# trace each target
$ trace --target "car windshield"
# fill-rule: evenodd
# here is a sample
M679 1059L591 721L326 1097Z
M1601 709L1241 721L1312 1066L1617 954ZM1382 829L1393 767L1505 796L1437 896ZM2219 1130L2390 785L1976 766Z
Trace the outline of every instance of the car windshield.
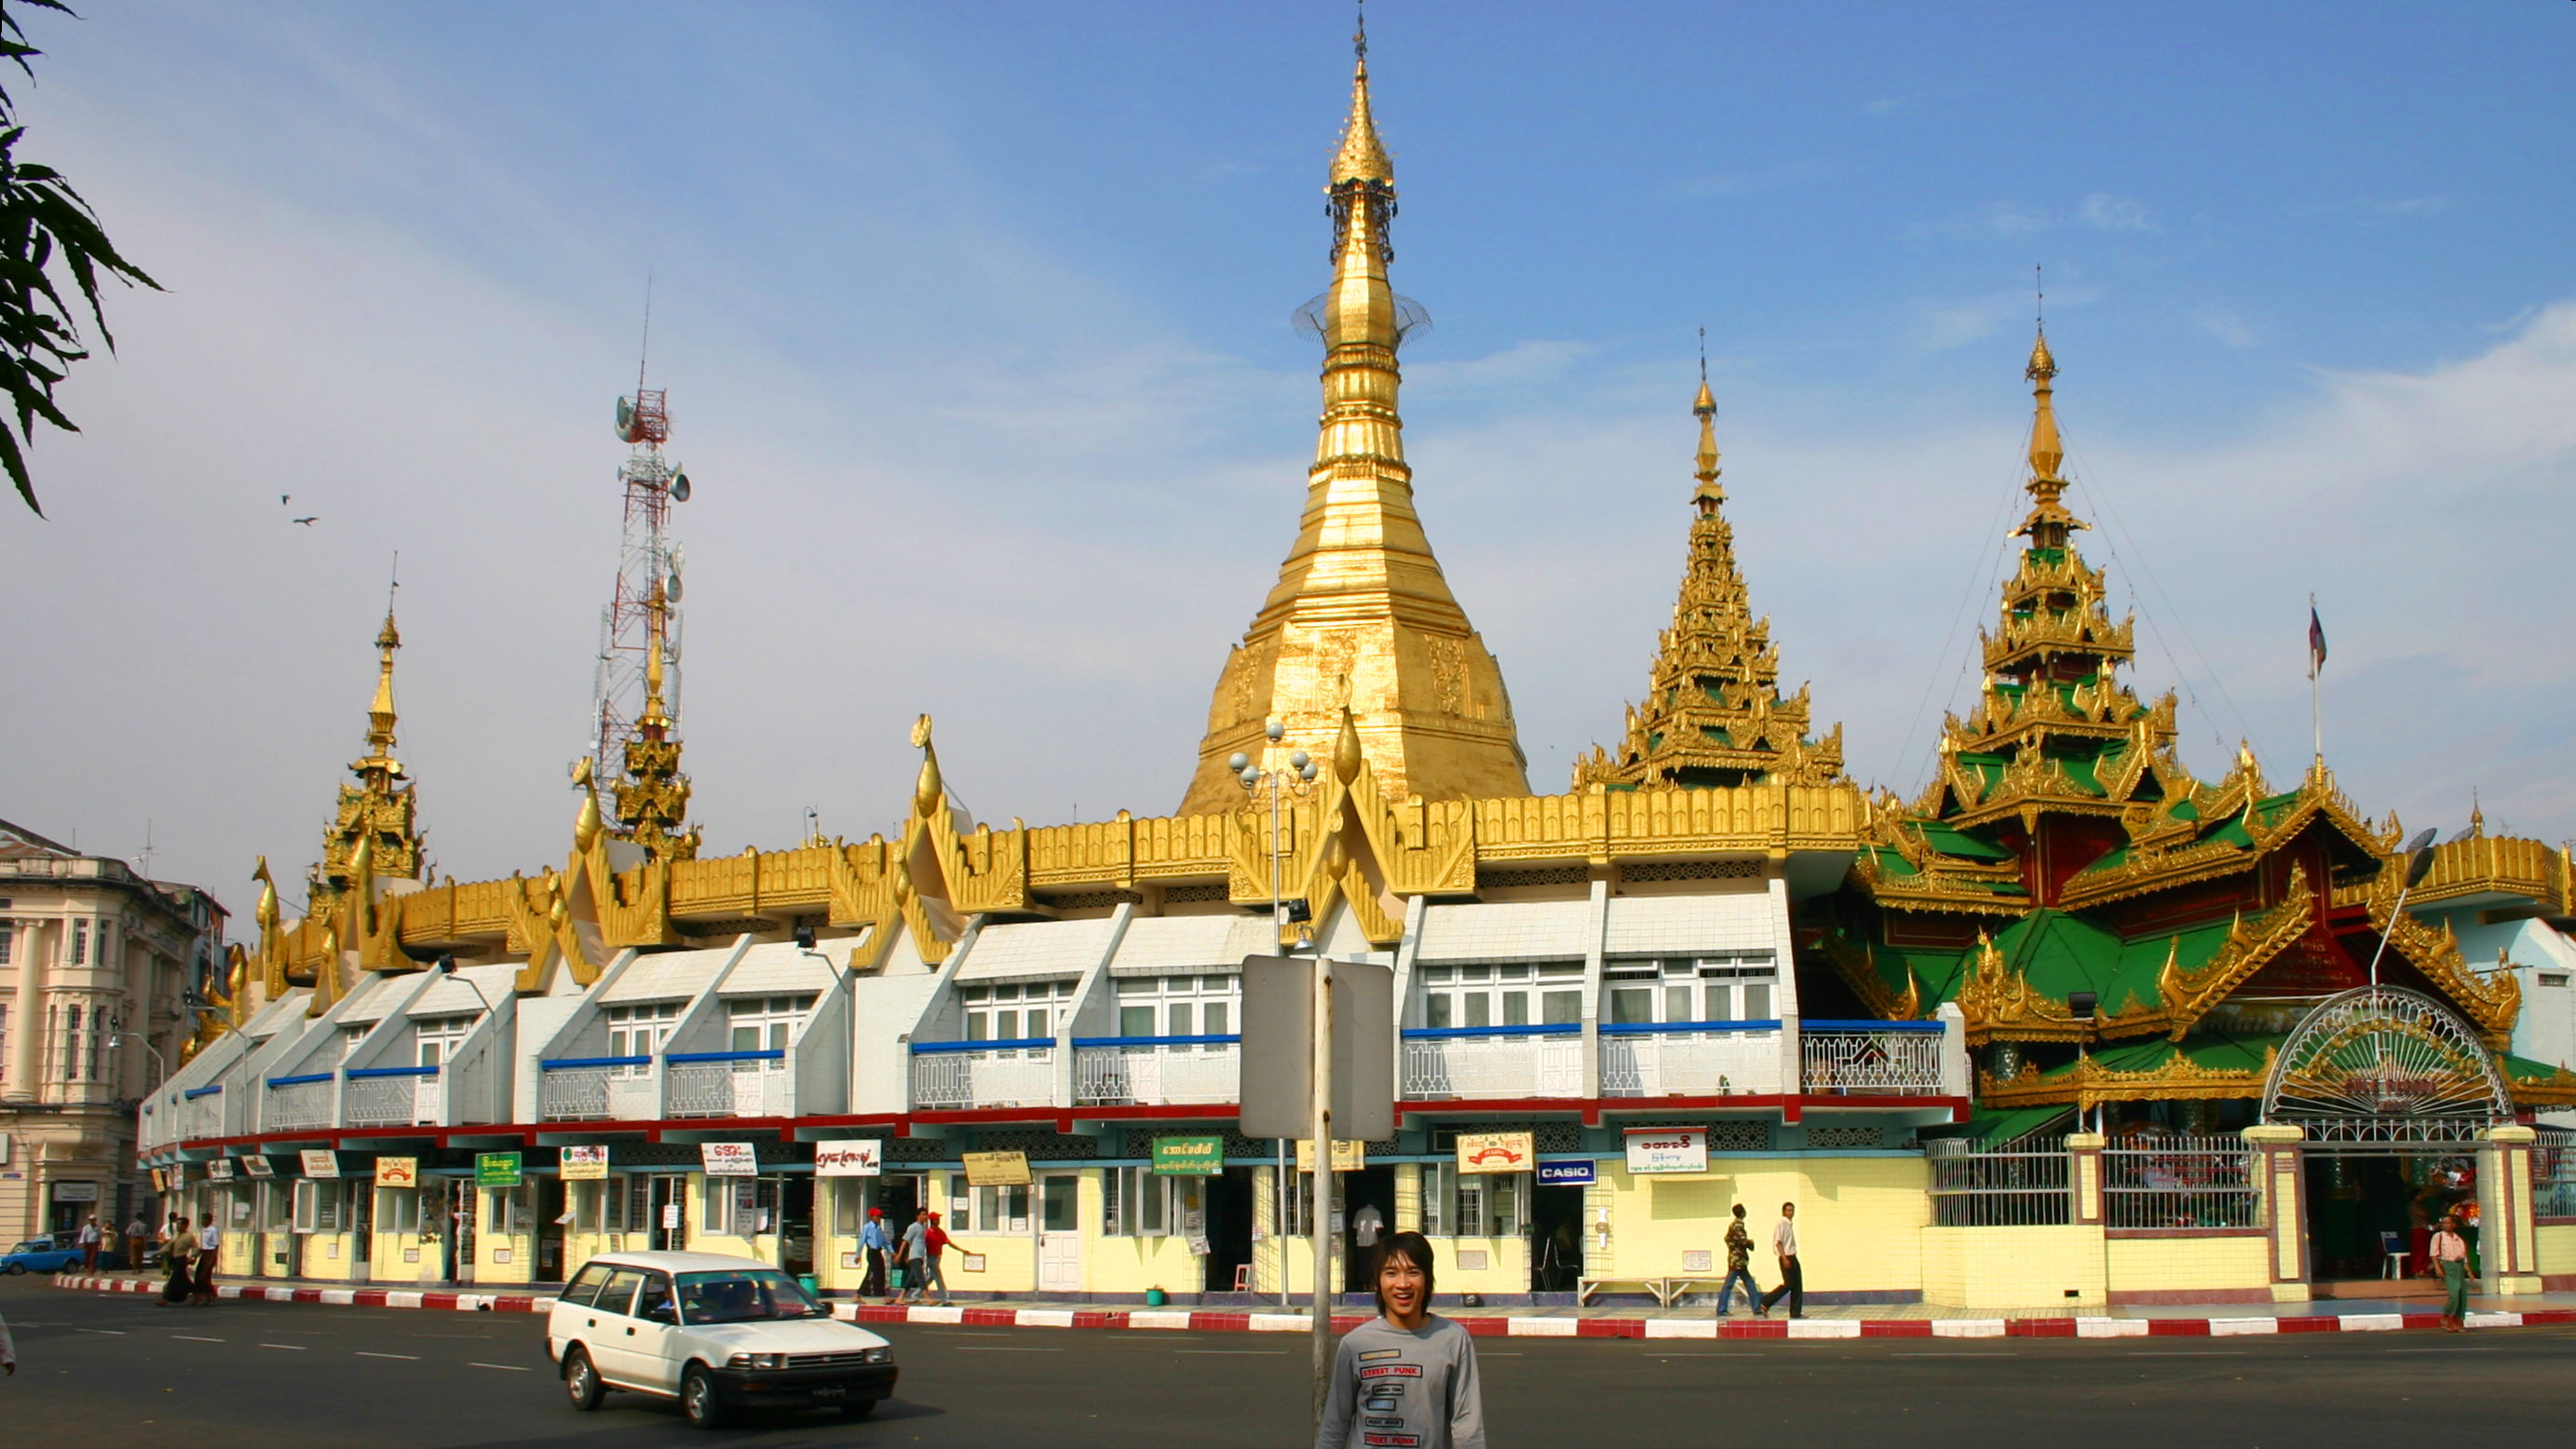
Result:
M714 1324L828 1317L830 1310L805 1293L796 1281L777 1271L746 1270L679 1274L677 1281L684 1321L690 1324Z
M33 1252L50 1250L53 1245L49 1239L31 1239L19 1242L11 1252Z

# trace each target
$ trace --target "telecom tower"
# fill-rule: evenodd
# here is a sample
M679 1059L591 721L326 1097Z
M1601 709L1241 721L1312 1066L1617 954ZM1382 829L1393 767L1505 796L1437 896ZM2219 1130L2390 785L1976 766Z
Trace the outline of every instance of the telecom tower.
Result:
M690 479L661 453L670 432L665 390L644 388L642 367L635 396L616 402L616 436L633 450L616 472L624 494L623 526L615 591L604 612L594 691L594 735L589 756L595 777L604 783L619 779L624 767L624 745L636 737L648 696L648 668L657 635L661 642L664 706L674 725L680 712L681 575L682 551L669 539L669 507L690 498Z

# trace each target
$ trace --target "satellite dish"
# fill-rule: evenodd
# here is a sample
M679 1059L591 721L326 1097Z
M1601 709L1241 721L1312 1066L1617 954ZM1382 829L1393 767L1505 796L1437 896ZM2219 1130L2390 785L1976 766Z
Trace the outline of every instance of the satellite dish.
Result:
M668 568L673 572L685 567L685 546L675 544L669 552L668 557Z
M631 428L634 414L629 398L622 396L617 401L615 412L615 426L616 434L621 441L631 441Z
M680 602L683 592L681 576L675 570L666 576L664 593L667 599L673 603Z
M670 495L675 502L688 502L692 491L690 481L685 473L675 473L669 486Z

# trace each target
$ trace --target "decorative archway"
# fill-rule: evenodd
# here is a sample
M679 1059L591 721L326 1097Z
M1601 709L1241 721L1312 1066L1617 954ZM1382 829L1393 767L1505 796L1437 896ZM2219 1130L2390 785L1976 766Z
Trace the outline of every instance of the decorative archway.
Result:
M2277 1053L2262 1099L2263 1120L2309 1126L2312 1136L2343 1141L2456 1141L2474 1138L2489 1124L2513 1119L2511 1101L2494 1056L2467 1023L2432 997L2400 988L2377 986L2349 990L2321 1001L2302 1018Z

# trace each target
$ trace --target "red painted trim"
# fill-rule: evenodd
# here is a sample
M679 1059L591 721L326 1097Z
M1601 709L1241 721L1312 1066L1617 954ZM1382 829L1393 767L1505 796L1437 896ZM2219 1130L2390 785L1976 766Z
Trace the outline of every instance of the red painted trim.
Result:
M2242 1288L2238 1289L2175 1290L2112 1290L2107 1298L2111 1306L2149 1306L2203 1303L2269 1303L2275 1301L2268 1288Z
M2330 1315L2317 1315L2301 1316L2283 1315L2276 1319L2276 1331L2281 1334L2308 1333L2340 1331L2341 1326L2340 1317Z
M1731 1321L1718 1324L1718 1336L1723 1339L1750 1339L1787 1338L1787 1322L1763 1319L1747 1321Z
M2148 1320L2148 1337L2166 1336L2205 1337L2210 1333L2207 1319L2155 1318Z
M1494 1337L1509 1337L1509 1320L1504 1318L1485 1317L1451 1319L1473 1336Z
M1580 1338L1644 1338L1644 1319L1578 1319L1576 1336Z
M1929 1338L1934 1336L1932 1320L1862 1320L1861 1336L1865 1338Z
M2006 1337L2059 1337L2072 1338L2077 1336L2077 1326L2073 1318L2007 1320L2005 1326Z

